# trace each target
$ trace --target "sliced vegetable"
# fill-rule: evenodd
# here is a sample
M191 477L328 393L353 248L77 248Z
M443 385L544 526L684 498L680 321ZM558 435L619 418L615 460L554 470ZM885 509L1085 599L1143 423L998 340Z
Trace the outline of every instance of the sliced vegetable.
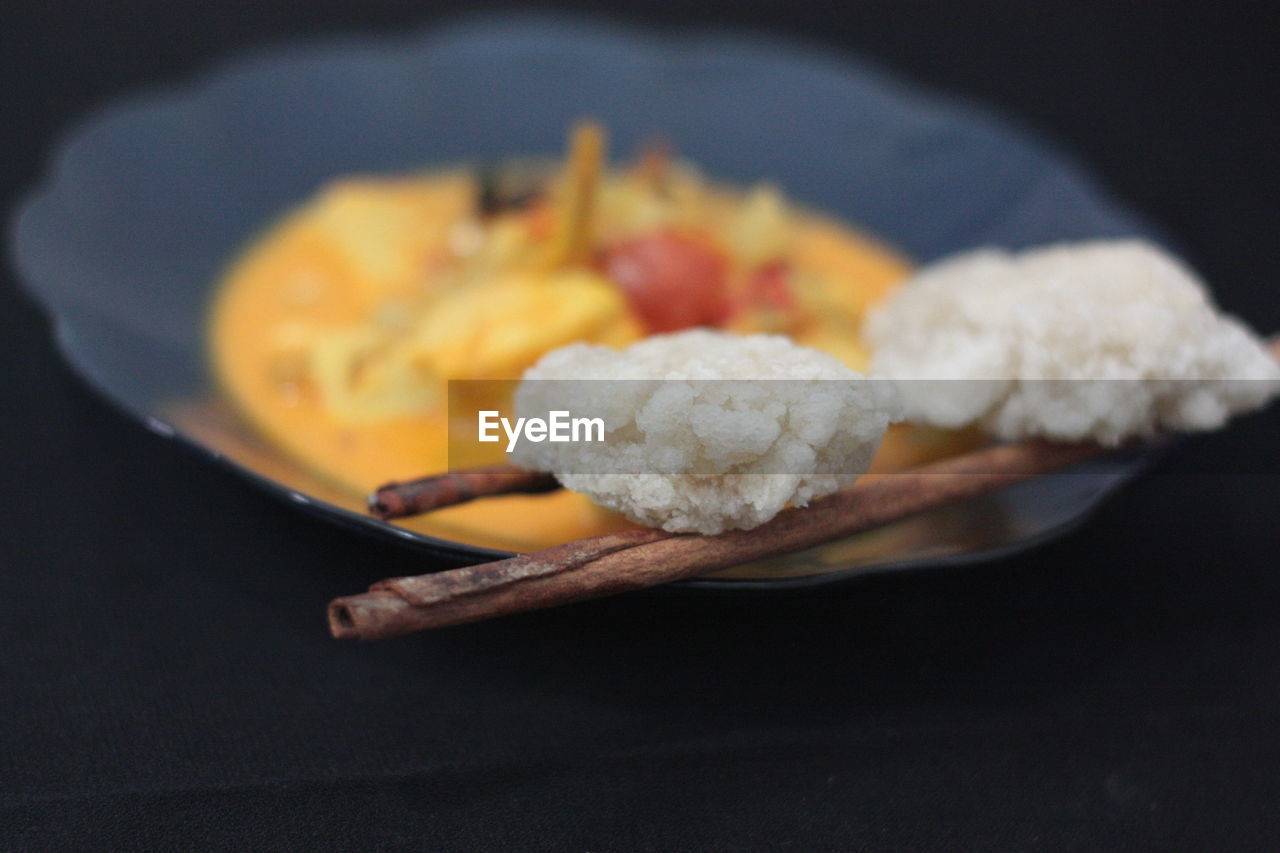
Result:
M728 317L730 307L726 289L729 261L709 240L696 235L667 229L614 244L602 253L601 262L606 275L621 288L634 312L652 332L665 332L694 327L719 325Z
M528 207L540 198L543 188L526 175L514 174L494 164L483 164L477 170L475 180L475 207L477 216L483 220L508 212L518 212Z
M588 122L575 126L571 137L570 150L560 206L558 226L547 257L547 266L552 269L586 261L594 231L594 216L605 159L605 136L603 128L597 124Z
M748 267L764 264L778 259L786 254L791 240L792 215L781 193L775 188L767 184L755 187L747 196L729 224L727 238L731 250L738 261Z

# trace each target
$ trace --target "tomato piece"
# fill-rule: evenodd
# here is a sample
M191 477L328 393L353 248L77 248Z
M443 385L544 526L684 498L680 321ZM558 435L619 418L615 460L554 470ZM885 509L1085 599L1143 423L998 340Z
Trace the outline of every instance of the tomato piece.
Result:
M667 332L699 326L718 325L724 322L729 312L726 287L729 265L724 255L707 240L696 235L670 230L664 230L618 242L604 250L600 259L604 272L623 292L635 314L652 332Z

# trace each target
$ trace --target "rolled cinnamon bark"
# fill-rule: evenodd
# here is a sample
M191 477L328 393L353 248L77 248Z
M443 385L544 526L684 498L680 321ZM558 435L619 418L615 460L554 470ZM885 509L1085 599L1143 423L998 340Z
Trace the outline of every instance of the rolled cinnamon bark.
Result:
M379 488L368 497L368 506L371 513L385 520L417 515L436 509L463 503L482 497L509 494L534 494L556 490L561 486L552 474L525 470L508 464L497 464L471 469L457 470L410 481L390 483Z
M877 477L822 499L805 508L786 510L768 523L748 531L732 531L713 536L676 535L654 530L609 534L510 559L431 574L378 582L366 593L334 600L329 607L330 630L335 638L380 639L650 587L747 562L796 551L903 519L912 515L1082 462L1105 452L1098 444L1061 444L1035 441L988 448L944 460L906 473Z

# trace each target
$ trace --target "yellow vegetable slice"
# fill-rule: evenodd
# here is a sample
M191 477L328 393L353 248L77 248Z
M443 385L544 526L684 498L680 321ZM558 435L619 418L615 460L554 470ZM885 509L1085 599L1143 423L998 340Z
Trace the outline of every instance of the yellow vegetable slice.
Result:
M593 233L594 214L605 158L605 132L599 124L585 122L576 126L572 132L569 157L561 202L561 215L547 258L547 267L553 269L587 261Z

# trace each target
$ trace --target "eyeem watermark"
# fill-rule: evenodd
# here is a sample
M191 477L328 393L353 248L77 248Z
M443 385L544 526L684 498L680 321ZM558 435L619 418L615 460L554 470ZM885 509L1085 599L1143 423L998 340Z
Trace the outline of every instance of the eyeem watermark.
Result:
M605 438L605 424L602 418L573 417L570 412L563 410L549 411L547 419L536 417L529 418L519 417L513 422L495 410L478 411L478 441L486 443L496 443L502 439L498 432L499 426L507 438L506 453L511 453L521 439L537 443L545 441L558 442L603 442Z

